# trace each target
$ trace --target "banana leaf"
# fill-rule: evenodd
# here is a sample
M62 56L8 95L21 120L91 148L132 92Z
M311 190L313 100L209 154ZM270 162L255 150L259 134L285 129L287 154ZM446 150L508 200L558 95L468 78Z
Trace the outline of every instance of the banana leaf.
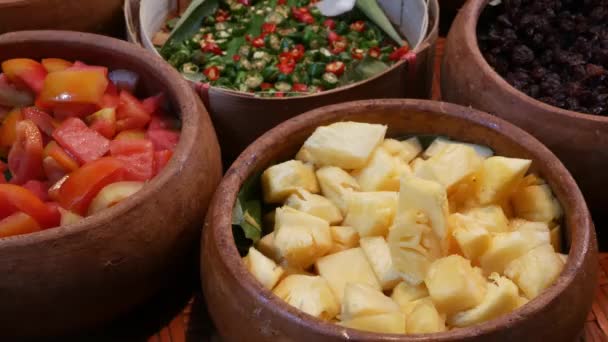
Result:
M193 0L179 20L176 24L169 37L161 49L161 54L165 54L164 52L180 44L194 35L202 25L205 17L212 15L215 13L219 5L219 0Z
M396 30L376 0L357 0L356 5L367 17L379 27L392 39L399 45L403 45L406 43Z

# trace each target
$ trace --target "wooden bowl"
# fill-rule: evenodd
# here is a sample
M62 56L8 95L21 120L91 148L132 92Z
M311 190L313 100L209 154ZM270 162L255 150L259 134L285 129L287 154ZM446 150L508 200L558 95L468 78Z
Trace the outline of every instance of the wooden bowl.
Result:
M597 249L593 225L581 192L567 170L551 152L529 134L504 121L473 109L446 103L417 100L370 100L334 105L317 109L289 120L266 133L243 152L228 171L213 199L206 219L201 256L203 289L210 313L221 337L228 341L336 341L344 339L378 341L571 341L581 332L593 298L597 277ZM388 135L421 134L445 135L455 139L490 146L500 155L533 159L533 170L547 180L565 211L564 233L569 249L568 261L556 284L521 309L488 322L470 327L437 334L415 336L374 334L348 329L313 318L288 305L259 284L243 265L233 239L231 222L233 206L240 188L245 180L253 174L266 168L274 161L292 158L308 136L319 126L346 120L388 124Z
M476 29L478 20L488 1L482 0L470 0L460 11L454 22L447 40L441 75L441 92L444 100L477 108L498 116L519 126L540 140L558 156L574 176L586 198L599 231L600 240L608 240L608 233L603 235L601 231L604 225L608 223L608 190L608 177L603 176L604 170L608 169L608 118L570 111L551 106L530 97L511 86L486 62L478 47Z
M122 9L123 0L0 0L0 33L22 30L41 29L57 29L95 32L119 35L124 28Z
M411 65L403 60L375 77L347 86L304 97L282 98L262 98L239 92L213 87L201 90L201 96L210 113L219 137L225 162L230 163L251 143L259 136L280 123L296 115L321 106L360 99L385 98L430 98L434 68L435 47L438 36L439 16L439 7L438 0L429 0L429 31L425 40L415 51L417 56ZM132 16L139 13L138 0L130 0L131 16L127 21L139 26L138 20ZM129 39L138 43L138 35L130 35Z
M46 336L66 333L98 325L113 318L145 300L172 281L187 267L193 267L204 215L212 194L221 177L220 151L210 119L199 99L180 75L159 58L131 44L111 38L90 34L62 31L24 31L0 35L0 61L18 57L40 58L56 57L115 68L125 68L137 72L141 78L140 95L150 95L162 91L166 93L174 113L180 113L182 124L181 138L173 157L165 169L139 192L117 205L74 224L31 234L0 239L0 333L5 341L7 337Z

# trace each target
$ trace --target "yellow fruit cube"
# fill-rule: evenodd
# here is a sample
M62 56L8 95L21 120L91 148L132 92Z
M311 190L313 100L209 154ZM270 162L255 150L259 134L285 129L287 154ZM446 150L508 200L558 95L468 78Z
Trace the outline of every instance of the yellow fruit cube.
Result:
M319 275L326 279L339 302L341 303L344 295L344 290L347 283L357 283L366 284L380 291L381 287L370 264L361 248L353 248L344 251L326 256L317 260L315 265Z
M285 271L273 261L258 251L254 247L250 247L249 251L246 258L246 265L248 269L257 280L266 288L270 290L275 286Z
M461 144L447 144L447 146L424 162L416 169L415 174L417 177L438 182L449 191L457 184L467 177L475 172L480 166L483 160L471 147Z
M562 236L561 229L559 225L557 225L550 230L550 236L551 244L556 252L558 252L558 253L562 251Z
M345 226L331 226L330 230L333 242L332 248L328 254L336 253L348 249L357 247L359 244L359 236L356 230L351 227Z
M431 264L425 279L425 283L433 302L439 311L449 315L454 313L472 308L480 304L484 297L486 292L486 281L482 275L480 269L471 266L470 261L458 255L451 255L446 257L438 259Z
M319 193L319 186L312 165L305 164L297 160L291 160L270 167L263 172L261 179L265 203L281 203L290 195L294 193L297 189L302 188L313 193Z
M341 319L347 321L356 318L371 315L394 312L399 312L401 307L390 298L384 295L381 291L366 284L354 283L347 283L344 289L344 295L341 307Z
M266 235L259 240L256 247L261 253L270 258L276 261L280 261L280 255L274 244L274 232Z
M428 297L429 295L428 291L425 284L423 283L414 286L406 282L400 282L392 291L391 297L402 309L403 313L409 314L409 311L406 311L407 306L411 303L419 299Z
M406 323L406 318L404 314L400 312L390 312L392 313L387 313L360 317L345 321L340 322L339 325L349 328L377 333L396 334L404 334L406 331L405 327Z
M305 268L313 264L315 260L324 255L332 248L332 240L328 222L315 216L305 213L289 207L276 208L276 219L274 233L274 245L278 252L281 258L286 260L289 264Z
M543 185L534 185L522 187L512 195L512 202L516 216L532 221L545 222L550 222L559 219L563 213L560 205L556 198L553 195L549 186L545 184Z
M335 224L340 223L343 219L341 212L331 201L324 197L319 195L313 194L303 189L299 189L287 198L285 205L309 214L323 219L327 221L331 224Z
M333 318L339 313L340 309L339 304L328 285L327 281L321 277L317 276L299 275L290 275L280 282L273 291L274 294L289 304L308 314L322 319L329 320Z
M568 259L568 255L566 254L558 253L558 255L564 264L564 265L566 264Z
M395 183L395 179L399 177L397 166L397 160L390 155L384 148L380 147L374 151L368 164L362 168L354 171L352 174L359 184L362 191L399 191L399 182Z
M544 290L553 284L558 277L564 267L564 263L558 253L554 252L553 247L549 244L543 244L531 250L525 254L511 262L505 270L505 275L515 282L524 293L528 299L532 299L539 295Z
M386 241L383 237L369 237L360 239L360 244L378 279L384 291L389 290L396 286L401 280L400 275L394 267L389 247Z
M355 122L338 122L327 126L318 127L311 136L307 139L298 153L296 159L314 163L317 167L326 166L334 166L349 170L359 169L365 166L369 160L373 151L382 143L388 126L381 125Z
M450 215L449 220L452 231L452 235L459 249L466 258L476 263L478 259L489 247L491 239L490 233L476 220L466 215L458 213Z
M486 295L481 303L475 307L466 311L459 312L449 317L448 318L448 324L457 327L464 327L490 320L499 316L510 312L516 309L520 303L519 291L516 285L510 280L495 273L489 276L491 282L488 283Z
M491 205L490 206L480 207L474 208L467 211L466 215L472 218L477 221L480 226L481 226L489 232L493 233L497 233L510 231L509 225L509 221L500 205Z
M423 152L423 157L428 159L441 152L450 145L453 144L463 145L472 148L481 158L485 159L489 157L493 156L494 152L489 147L475 144L459 142L455 142L445 138L440 137L435 139L427 149Z
M322 167L315 172L319 182L322 194L341 210L342 214L345 215L347 211L347 207L346 196L351 192L361 190L357 180L345 171L337 167Z
M353 227L358 233L360 237L375 236L386 236L389 227L393 222L397 206L398 193L394 192L352 192L346 197L347 203L347 213L342 225Z
M417 301L416 305L411 310L411 312L407 315L406 324L406 332L409 334L422 334L442 332L447 330L445 323L445 318L440 314L431 301L422 299Z
M393 139L385 139L381 146L387 150L392 156L397 157L402 161L406 163L410 162L419 155L422 151L422 147L417 137L413 137L408 139L404 141L400 141Z
M476 199L480 205L496 204L500 203L511 195L517 188L531 164L531 160L520 159L497 156L493 156L485 160L476 174L475 191L476 195Z
M495 272L502 274L509 263L523 255L532 249L543 244L549 244L549 238L547 234L538 233L537 231L527 230L519 230L511 232L498 233L493 236L488 249L480 259L480 264L485 273L488 274Z
M414 174L418 171L424 162L425 160L419 157L411 161L409 165L410 165L411 169Z

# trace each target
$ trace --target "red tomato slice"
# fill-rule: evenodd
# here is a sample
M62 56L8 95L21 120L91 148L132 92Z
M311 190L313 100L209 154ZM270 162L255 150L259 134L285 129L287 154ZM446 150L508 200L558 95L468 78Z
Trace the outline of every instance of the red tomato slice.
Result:
M54 107L58 104L68 103L73 104L94 104L96 105L100 103L107 87L108 83L107 77L103 70L98 68L92 69L81 69L73 67L62 71L58 71L48 74L44 82L44 87L43 87L37 102L45 106Z
M21 186L10 184L0 184L0 220L20 211L26 213L35 219L42 228L48 228L58 226L60 219L60 213L56 208L48 206L29 190Z
M161 172L163 168L167 165L171 158L173 154L173 151L169 150L164 150L160 151L156 151L154 152L155 162L155 170L154 174L155 176Z
M98 192L108 184L123 180L123 163L116 158L112 157L105 157L87 164L70 174L67 178L61 185L57 193L57 202L64 208L75 212L82 216L86 215L89 205Z
M14 143L16 139L16 126L19 121L23 120L23 116L21 110L17 108L7 114L0 127L0 146L7 147L11 147Z
M32 180L28 181L24 184L22 186L30 191L35 195L41 200L45 202L49 200L49 198L48 194L49 186L47 183L36 180Z
M33 179L40 179L44 176L42 164L43 156L43 147L42 136L37 126L31 120L23 120L18 123L16 127L16 140L11 149L8 156L8 162L9 168L13 176L10 183L17 184L22 184Z
M173 150L177 144L180 136L179 132L163 129L156 129L152 130L147 130L146 137L153 143L155 150L159 151L162 150Z
M160 110L165 102L165 96L162 92L154 96L147 98L142 101L142 105L146 111L150 114L153 114Z
M23 117L28 120L30 120L35 123L42 132L49 136L52 136L52 133L58 124L49 114L40 109L36 107L27 107L22 110Z
M45 157L52 157L62 168L68 172L74 171L79 168L78 162L71 156L61 147L57 143L56 141L51 141L45 146L44 151Z
M48 58L46 59L42 59L41 64L43 65L47 72L52 73L50 72L61 71L70 68L73 64L70 62L66 60L58 58Z
M116 132L116 114L114 108L104 108L89 116L84 120L89 124L90 128L96 131L106 138L111 139L115 136Z
M2 238L19 235L31 233L42 230L41 229L40 225L30 216L22 212L18 212L1 220L0 221L0 238Z
M160 111L155 112L157 113L152 114L151 120L148 126L148 130L160 129L164 129L179 130L180 126L180 122L177 118L167 115Z
M53 184L57 182L65 176L69 172L59 164L54 158L49 156L43 159L43 168L47 178L49 182Z
M34 60L25 58L9 59L2 63L2 69L9 80L19 86L29 88L37 94L42 91L44 82L47 75L47 72L43 65Z
M110 141L100 134L86 126L84 122L77 118L69 118L62 123L53 133L53 137L64 149L78 160L82 164L93 161L105 155L109 149Z
M151 115L140 102L140 101L128 92L123 90L120 94L120 103L117 109L116 115L117 117L117 130L120 131L131 129L136 129L145 128L150 121Z
M143 139L125 139L121 140L116 140L112 141L110 147L111 155L122 161L124 163L125 173L125 180L132 181L145 181L150 179L154 176L155 170L155 166L154 146L149 140Z

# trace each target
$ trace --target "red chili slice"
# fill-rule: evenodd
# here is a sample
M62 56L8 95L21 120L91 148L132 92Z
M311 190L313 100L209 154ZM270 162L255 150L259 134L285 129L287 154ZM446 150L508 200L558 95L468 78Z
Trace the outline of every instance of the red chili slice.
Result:
M332 73L338 76L342 75L343 74L345 69L345 65L343 62L339 61L335 61L326 65L326 72Z
M365 29L365 22L361 20L355 22L350 25L351 30L358 32L363 32Z
M204 68L203 74L211 81L216 81L220 76L220 72L217 66L212 66L205 69Z

